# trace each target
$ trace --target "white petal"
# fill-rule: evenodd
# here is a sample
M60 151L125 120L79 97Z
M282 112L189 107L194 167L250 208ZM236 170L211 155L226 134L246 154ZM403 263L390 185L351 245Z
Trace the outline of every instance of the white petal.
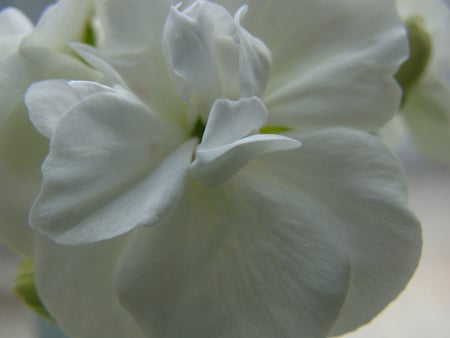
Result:
M100 0L95 2L96 15L98 15L101 27L103 31L102 35L97 43L99 47L109 55L119 55L139 52L149 48L160 48L162 31L164 22L169 10L171 1L161 0L152 1L132 0Z
M234 21L230 14L222 7L210 2L202 1L196 1L193 5L180 12L176 7L172 7L164 27L163 36L163 49L165 53L170 71L181 98L188 106L191 111L199 113L205 118L214 100L220 97L237 98L239 94L239 46L237 40L237 29ZM223 79L221 75L226 75Z
M40 194L31 211L30 220L32 226L47 234L58 242L69 244L92 242L117 236L141 224L151 225L159 220L170 208L182 189L184 179L190 164L194 143L188 142L174 151L185 137L179 130L159 121L138 100L120 91L113 93L102 93L91 95L73 107L61 120L53 136L50 147L50 153L43 165L43 186Z
M12 35L16 35L23 36L29 33L33 30L33 25L26 15L19 10L13 7L8 7L1 10L0 15L0 38L4 38Z
M405 178L400 163L378 139L367 134L349 129L327 129L297 135L303 144L302 149L290 157L282 153L272 153L254 161L249 165L247 178L260 183L272 180L276 180L278 186L288 190L301 191L318 202L325 211L331 212L334 226L339 228L343 236L341 244L350 257L351 265L351 279L345 303L335 324L330 336L341 334L355 329L359 326L368 322L399 294L413 274L419 259L421 248L421 240L420 225L407 207ZM254 167L258 165L266 168L266 174L260 177ZM322 222L319 210L317 210L317 222Z
M29 19L19 10L12 7L8 7L0 12L0 58L4 57L15 52L19 46L24 36L30 33L33 29L33 25Z
M268 114L263 103L259 98L254 97L249 99L241 99L235 102L221 98L215 102L210 113L201 144L197 146L195 160L192 165L192 174L208 185L219 184L234 174L250 160L263 153L282 150L289 150L301 146L298 141L279 135L260 134L247 136L261 128L264 124Z
M33 84L28 90L25 97L25 101L30 115L30 119L40 133L49 138L53 135L53 133L62 117L68 112L70 108L82 99L94 94L104 92L114 93L116 91L112 88L95 82L81 81L71 81L56 79L58 80L46 80L39 82Z
M90 19L93 10L92 6L93 0L62 0L47 8L37 24L35 29L31 35L24 39L23 46L40 46L55 50L67 52L71 52L68 43L74 41L83 41Z
M235 19L238 30L240 46L239 65L240 91L240 96L242 97L261 96L266 86L269 75L271 60L271 55L266 45L260 40L253 36L241 26L240 22L247 10L247 6L243 6L235 15Z
M427 76L418 83L408 94L405 105L402 110L402 115L411 134L414 143L423 153L436 159L450 164L450 86L431 76Z
M394 2L390 0L363 0L359 1L345 0L330 1L326 0L283 0L279 1L263 0L247 0L248 10L242 24L251 34L261 39L272 53L271 75L264 96L270 115L270 124L302 128L317 126L347 125L371 130L377 129L387 121L397 109L400 99L400 93L392 76L406 57L408 49L405 28L396 15ZM232 11L237 9L242 3L238 0L217 0Z
M0 60L0 101L2 105L0 112L0 190L4 192L0 206L0 240L13 250L23 256L30 256L32 248L31 233L28 223L28 212L39 191L40 177L40 166L48 148L48 141L41 135L37 131L30 122L24 102L24 95L27 87L33 82L45 78L52 77L91 78L95 77L91 70L78 61L61 54L53 53L43 49L29 48Z
M35 279L39 295L57 323L70 337L97 338L101 337L116 338L122 338L126 337L143 338L144 336L125 309L121 307L113 288L113 280L117 261L123 246L128 239L124 237L91 245L75 246L59 245L42 236L37 236L34 257Z
M322 206L313 199L269 183L254 187L243 180L233 179L229 183L213 190L192 184L172 215L159 225L151 229L142 228L134 232L120 263L116 276L117 291L122 305L128 309L147 336L171 338L187 337L206 338L249 338L300 337L323 338L337 315L345 296L349 273L347 256L340 248L341 239L333 220L333 215L324 210L318 223L316 212Z
M254 97L249 99L241 99L237 101L233 101L225 99L219 99L215 101L210 113L208 119L202 139L201 147L206 148L211 148L227 144L235 141L259 130L266 122L268 114L263 102L258 98Z
M107 76L108 80L115 84L118 84L125 88L129 88L125 82L121 76L108 62L101 54L99 50L92 47L88 45L80 43L71 43L70 46L87 62L92 66Z

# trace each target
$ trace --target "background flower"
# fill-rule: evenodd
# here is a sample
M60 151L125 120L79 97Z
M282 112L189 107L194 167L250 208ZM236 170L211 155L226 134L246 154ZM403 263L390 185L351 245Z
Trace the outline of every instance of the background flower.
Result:
M449 99L450 87L450 70L448 61L450 57L450 9L447 4L440 0L429 1L413 0L397 0L400 13L405 20L415 19L415 26L411 29L420 30L429 44L427 48L430 55L426 60L426 68L416 76L416 80L405 88L404 104L401 110L401 114L397 119L404 121L414 143L421 152L430 157L446 163L450 163L450 103ZM419 45L413 46L413 51L426 47ZM398 123L394 121L391 125Z

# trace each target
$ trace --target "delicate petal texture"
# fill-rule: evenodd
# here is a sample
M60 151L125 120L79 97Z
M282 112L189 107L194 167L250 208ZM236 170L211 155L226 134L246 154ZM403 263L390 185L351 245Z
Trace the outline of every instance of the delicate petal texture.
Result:
M270 135L266 134L250 135L258 130L264 125L268 114L263 102L258 98L254 97L249 99L241 99L235 102L224 99L217 100L212 107L202 140L196 149L196 158L192 165L192 174L208 185L215 185L221 183L235 173L250 160L263 153L282 150L289 150L301 146L298 141L279 135Z
M402 111L404 119L416 145L422 152L436 159L450 163L450 86L428 75L425 79L422 79L420 83L409 92L405 105Z
M92 10L92 0L61 0L48 8L41 17L33 33L23 41L23 46L38 46L69 53L71 52L68 43L72 41L83 41L89 23Z
M246 10L245 6L240 8L234 18L225 8L211 2L200 0L181 10L176 7L172 7L164 27L163 36L163 47L171 73L180 95L191 111L199 112L205 120L211 106L218 97L225 97L232 99L243 97L259 96L265 88L270 66L270 53L265 44L253 36L240 25L240 21Z
M184 113L185 108L178 96L175 88L170 78L161 46L163 25L169 12L171 2L179 2L166 0L151 1L133 0L100 0L95 3L96 11L102 31L96 32L98 37L97 45L103 59L113 66L137 96L153 109L157 113L169 117L179 125L187 126L188 122ZM190 121L190 127L197 121Z
M259 178L254 168L251 175L260 180L276 179L278 184L288 191L301 191L320 203L322 209L333 214L333 226L340 228L343 235L342 248L351 258L351 281L345 303L330 335L338 335L352 330L369 321L397 296L409 280L415 269L420 255L421 243L420 225L407 207L404 176L400 163L381 143L378 139L370 135L349 129L326 129L296 134L303 145L297 156L286 156L282 153L273 153L266 155L264 161L255 160L249 166L267 167L267 175ZM316 217L321 217L318 209Z
M218 99L214 104L209 115L206 127L202 139L202 144L198 147L210 148L225 145L240 139L250 134L255 133L265 124L268 114L263 102L257 96L249 99L241 99L237 101L233 101L225 99Z
M205 1L197 1L192 5L181 11L172 6L165 24L162 38L164 51L166 55L168 65L181 98L188 106L190 110L196 112L200 111L205 119L214 100L220 97L226 97L234 99L239 97L239 48L236 25L232 17L224 7Z
M96 69L102 72L107 78L110 82L123 86L121 87L127 88L127 85L121 76L100 54L99 50L96 49L84 44L80 43L71 43L70 46L82 57L92 66Z
M4 57L15 52L20 44L23 37L31 32L33 28L33 24L31 22L22 12L15 8L9 7L0 11L0 58Z
M128 93L117 90L116 93L102 93L91 95L73 107L61 120L51 141L50 153L43 165L43 184L41 192L31 211L30 218L31 225L47 234L60 243L72 244L92 242L113 237L122 234L139 225L156 223L170 208L182 189L184 178L190 165L194 143L189 142L179 147L179 149L168 155L185 136L178 130L156 119L147 108ZM167 140L162 143L163 136Z
M44 302L46 307L52 314L58 325L68 334L72 337L95 338L103 337L114 338L141 338L145 337L136 325L133 319L120 305L113 288L113 282L116 264L122 248L127 239L123 237L90 245L76 246L67 246L59 245L42 236L37 236L35 243L35 279L40 297Z
M70 108L74 104L77 102L78 98L75 92L68 84L66 80L61 80L46 80L33 84L28 90L25 97L25 101L29 112L31 121L40 133L49 138L51 137L60 120Z
M346 253L340 250L342 239L331 214L317 201L301 193L264 180L254 183L235 177L217 189L207 189L191 181L184 197L170 216L159 225L150 229L141 228L135 231L120 260L116 278L117 289L120 301L130 312L148 337L245 338L251 337L266 338L324 337L338 313L345 296L349 274Z
M408 49L405 30L401 22L396 16L393 2L389 0L374 1L370 0L355 1L351 0L306 0L302 1L290 0L247 0L249 9L242 23L247 30L266 44L272 55L271 75L263 97L270 113L269 124L303 128L321 126L344 125L373 130L383 125L397 109L400 97L400 92L392 77L400 64L406 58ZM217 0L231 11L235 11L242 2L238 0Z
M81 81L70 81L57 79L55 80L46 80L33 84L26 93L25 100L30 116L31 121L39 132L50 139L60 120L69 110L75 104L82 99L94 94L102 92L108 92L113 93L116 91L112 88L95 82Z
M247 10L247 6L240 8L235 17L238 33L240 45L239 66L240 97L261 96L266 86L269 75L271 60L271 55L269 50L263 42L253 36L241 26L240 22Z
M96 11L96 15L98 15L102 31L97 43L100 49L104 51L109 55L117 55L135 53L141 52L149 48L156 47L160 49L163 24L169 12L170 4L178 1L162 0L129 0L125 1L121 0L97 0L95 5Z

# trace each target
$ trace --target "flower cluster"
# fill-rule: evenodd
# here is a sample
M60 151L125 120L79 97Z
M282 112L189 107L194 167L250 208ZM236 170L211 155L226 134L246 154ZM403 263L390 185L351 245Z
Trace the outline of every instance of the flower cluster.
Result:
M17 10L9 7L0 13L0 101L0 170L1 204L0 239L18 253L32 260L36 290L49 315L72 337L259 338L294 337L317 338L343 334L368 322L399 294L413 274L421 252L420 225L407 205L404 175L398 160L372 133L387 123L398 109L402 93L394 76L408 56L407 32L391 0L328 1L322 0L251 0L183 1L173 4L167 0L61 0L46 10L35 27Z

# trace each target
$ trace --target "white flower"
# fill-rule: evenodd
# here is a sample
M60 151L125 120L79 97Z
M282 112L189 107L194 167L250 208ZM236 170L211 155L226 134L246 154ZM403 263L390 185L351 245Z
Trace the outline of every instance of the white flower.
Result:
M405 87L405 95L404 104L399 118L405 122L415 144L423 153L436 159L450 164L450 57L450 6L442 0L398 0L399 10L402 16L410 25L410 34L423 36L420 38L413 38L412 53L422 53L428 49L429 56L425 53L423 69L410 62L411 66L404 68L415 69L414 80Z
M174 7L164 0L102 0L96 8L102 34L98 41L99 50L80 44L71 45L86 61L109 77L110 83L53 80L36 83L27 91L26 100L32 122L41 133L50 139L50 151L42 167L43 186L30 214L31 225L47 236L36 235L34 257L37 288L43 301L60 326L74 337L168 337L179 338L322 337L348 332L369 321L401 291L415 269L420 251L420 227L406 206L404 179L399 163L376 138L355 129L376 130L388 120L398 105L400 93L392 76L406 55L405 33L391 1L275 1L249 0L246 7L239 1L189 1Z

